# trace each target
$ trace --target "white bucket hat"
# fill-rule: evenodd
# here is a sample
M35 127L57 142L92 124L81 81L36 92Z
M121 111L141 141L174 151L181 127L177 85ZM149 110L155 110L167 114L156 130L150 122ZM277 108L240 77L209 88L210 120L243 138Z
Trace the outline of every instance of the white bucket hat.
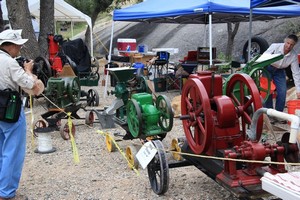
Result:
M0 33L0 45L1 45L6 42L8 42L13 43L18 45L22 45L28 41L28 39L22 39L21 32L22 34L22 29L17 30L7 29L9 30L5 30Z

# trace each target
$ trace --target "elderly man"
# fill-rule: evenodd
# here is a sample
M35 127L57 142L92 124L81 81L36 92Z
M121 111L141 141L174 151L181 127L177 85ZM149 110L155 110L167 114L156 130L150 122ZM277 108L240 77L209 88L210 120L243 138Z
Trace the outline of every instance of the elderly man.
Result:
M293 49L296 44L298 40L298 36L291 34L284 39L284 43L275 43L270 46L263 54L280 54L284 55L283 59L275 62L268 66L267 69L276 87L277 96L276 97L275 109L282 112L284 109L286 101L286 93L287 89L285 68L287 68L290 64L291 68L293 77L296 89L297 98L300 98L300 70L299 66L298 55L294 49ZM273 102L272 95L270 95L265 104L265 107L269 108L273 108ZM278 121L273 119L273 123L278 122ZM285 123L285 121L281 121L281 123Z
M26 143L26 121L25 114L22 107L20 114L19 112L15 122L0 121L0 200L9 199L16 197L16 191L18 188L25 157ZM33 61L25 62L23 68L19 66L18 62L14 58L18 56L23 44L29 39L22 39L21 34L22 30L12 30L8 29L0 33L0 90L4 90L11 89L9 90L20 92L20 87L25 89L33 94L39 95L43 91L44 87L43 83L32 74ZM17 198L15 199L27 199L25 198Z

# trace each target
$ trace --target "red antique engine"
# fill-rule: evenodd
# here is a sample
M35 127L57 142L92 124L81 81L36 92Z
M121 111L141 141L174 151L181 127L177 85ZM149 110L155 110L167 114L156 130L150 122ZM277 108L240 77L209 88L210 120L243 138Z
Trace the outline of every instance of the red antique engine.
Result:
M223 87L222 79L221 75L214 74L210 72L198 72L198 74L191 75L182 90L181 107L181 111L184 131L186 136L186 141L182 148L182 152L213 157L219 157L222 159L212 159L183 155L185 159L200 169L223 186L239 197L248 197L260 195L266 192L262 191L260 178L267 172L274 174L286 171L284 164L271 164L255 161L263 161L267 158L275 162L284 162L284 159L291 161L298 161L298 149L297 144L291 144L284 138L279 144L260 143L263 125L263 115L257 117L255 128L255 137L250 139L247 132L253 122L252 117L257 110L262 108L262 101L257 86L251 77L245 74L235 74L230 77ZM285 138L289 136L285 134Z

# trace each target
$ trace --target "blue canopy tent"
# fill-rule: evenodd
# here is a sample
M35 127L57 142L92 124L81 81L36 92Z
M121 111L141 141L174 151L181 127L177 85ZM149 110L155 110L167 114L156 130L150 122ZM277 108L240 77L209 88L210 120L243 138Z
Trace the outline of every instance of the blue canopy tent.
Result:
M266 7L281 6L295 4L300 4L300 0L251 0L251 8L258 7Z
M250 0L176 0L147 0L145 1L126 8L113 10L113 21L128 21L137 22L160 23L198 24L209 24L209 38L210 58L212 58L212 23L239 22L249 22L250 8ZM270 20L279 18L300 16L300 6L289 5L291 6L283 6L268 8L253 8L253 16L252 20ZM111 58L113 36L114 30L114 23L112 23L109 57L109 63ZM256 0L255 5L258 5L258 0ZM212 60L210 60L210 65L212 65Z
M114 10L113 17L113 21L132 21L137 22L160 23L198 24L209 24L209 45L212 49L211 24L213 23L236 22L249 22L251 2L250 0L195 0L166 0L162 1L158 0L148 0L143 2L126 8ZM252 20L271 20L276 18L293 17L300 16L300 6L288 5L290 6L285 6L262 8L253 8L253 15ZM253 5L260 5L269 0L253 0ZM210 61L210 65L212 65L212 61ZM210 49L210 54L213 52ZM113 27L112 29L112 36L113 34ZM112 44L112 37L111 39L111 46Z

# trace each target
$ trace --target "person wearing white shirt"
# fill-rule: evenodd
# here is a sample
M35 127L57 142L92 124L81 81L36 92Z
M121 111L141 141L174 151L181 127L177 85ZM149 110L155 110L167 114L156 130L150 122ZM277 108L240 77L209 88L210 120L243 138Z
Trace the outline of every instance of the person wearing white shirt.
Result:
M294 34L290 34L284 39L284 43L275 43L270 46L263 54L281 54L285 56L280 60L273 63L266 68L269 73L271 78L276 86L276 91L277 95L276 98L275 109L282 112L284 109L286 101L286 95L287 89L285 68L291 65L291 69L296 89L296 93L298 100L300 97L300 70L299 66L298 55L294 49L293 49L298 41L298 37ZM271 94L265 104L265 108L273 108L273 99Z

